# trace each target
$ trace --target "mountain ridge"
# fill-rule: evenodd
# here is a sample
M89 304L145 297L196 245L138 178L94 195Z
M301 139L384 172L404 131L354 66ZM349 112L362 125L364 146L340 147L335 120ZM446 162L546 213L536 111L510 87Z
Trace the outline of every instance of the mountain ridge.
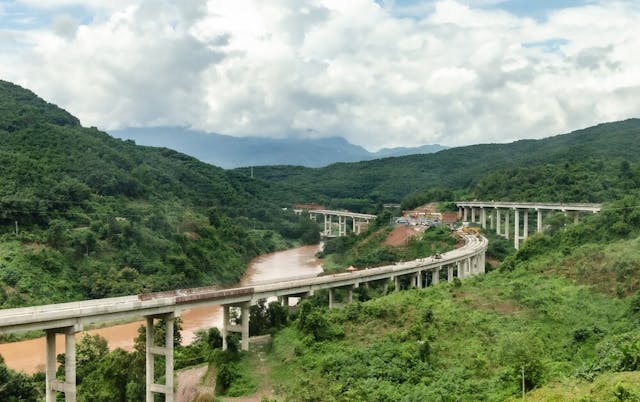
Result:
M347 208L382 202L397 202L409 194L431 188L462 189L472 189L487 175L496 171L503 171L507 174L517 168L529 169L546 164L559 165L558 169L562 170L566 164L577 164L592 160L597 171L596 160L602 161L609 165L615 162L640 162L640 119L632 118L622 121L605 123L567 133L536 140L528 139L505 144L481 144L452 148L431 154L405 156L350 163L338 163L322 168L310 168L279 166L261 167L255 170L255 176L270 181L275 181L329 197L337 204ZM247 170L237 169L245 174Z
M130 139L141 145L164 147L171 148L195 157L202 161L227 169L252 166L285 165L312 167L322 167L341 162L352 162L419 153L435 153L448 147L437 144L414 147L385 148L377 152L371 152L360 146L352 144L342 137L337 136L315 139L293 138L237 137L189 129L184 127L152 127L148 128L131 128L108 131L112 136L123 139Z

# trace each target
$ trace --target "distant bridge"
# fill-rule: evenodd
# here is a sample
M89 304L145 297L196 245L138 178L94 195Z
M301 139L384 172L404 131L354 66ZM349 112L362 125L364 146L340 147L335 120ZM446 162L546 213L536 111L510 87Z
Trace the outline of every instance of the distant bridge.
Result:
M490 228L495 229L497 234L509 239L513 236L515 249L519 249L520 241L529 238L529 211L536 211L536 232L542 232L544 228L543 223L543 212L561 212L573 215L574 221L578 222L581 213L594 213L601 212L602 204L572 203L549 203L527 202L504 202L467 201L455 203L459 210L459 216L462 220L479 223L483 228L487 228L487 217L490 222ZM514 221L512 232L510 225L511 210L513 211ZM521 214L523 219L521 228L520 220Z
M223 290L212 288L199 288L41 306L0 310L0 334L42 329L46 334L46 402L55 402L57 392L64 393L67 402L76 400L76 371L75 334L88 324L113 321L143 316L146 320L146 402L153 402L155 393L165 394L165 401L173 401L173 378L174 358L173 341L174 319L181 311L203 306L220 305L223 309L223 348L226 348L226 335L230 332L238 332L242 334L241 346L244 351L249 349L249 307L260 300L277 296L288 306L288 296L303 297L321 289L329 289L329 306L333 308L335 289L344 288L348 290L348 300L351 301L352 289L371 281L390 280L394 282L396 291L400 288L400 276L410 276L412 285L421 289L423 285L439 283L441 271L450 282L456 276L461 279L483 273L485 269L485 254L488 244L487 239L481 236L464 235L465 246L440 255L403 263L345 273ZM56 380L56 354L55 337L57 333L65 334L65 381ZM156 384L154 378L154 356L165 356L165 384ZM155 319L164 319L166 326L166 335L163 346L155 346L154 341L154 323ZM230 308L240 308L240 324L231 321ZM343 216L364 217L371 219L372 215L344 213Z
M311 219L316 220L317 215L324 215L324 229L322 233L324 237L334 237L336 236L333 232L333 217L338 217L338 232L337 237L347 235L347 218L352 219L352 229L353 233L358 234L361 232L361 226L358 222L365 222L368 224L370 220L374 220L377 216L376 215L356 213L345 211L323 210L310 210L309 212Z

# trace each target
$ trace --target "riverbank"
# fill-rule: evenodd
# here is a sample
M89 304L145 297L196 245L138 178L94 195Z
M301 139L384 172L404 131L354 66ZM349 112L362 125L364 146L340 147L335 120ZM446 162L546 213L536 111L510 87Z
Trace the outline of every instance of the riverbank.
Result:
M241 286L318 275L322 270L320 262L315 255L319 249L319 245L304 246L262 255L252 260L239 284ZM4 344L0 344L0 352L9 368L31 374L44 370L45 358L45 340L43 336L38 338ZM213 327L220 327L222 323L222 312L218 306L202 308L184 311L181 315L183 329L181 333L184 345L190 343L198 330ZM80 339L86 333L100 335L106 339L111 350L118 348L132 351L134 338L138 335L138 328L143 325L143 321L134 321L128 323L106 326L78 333L76 338ZM64 350L64 339L60 335L56 340L57 350Z

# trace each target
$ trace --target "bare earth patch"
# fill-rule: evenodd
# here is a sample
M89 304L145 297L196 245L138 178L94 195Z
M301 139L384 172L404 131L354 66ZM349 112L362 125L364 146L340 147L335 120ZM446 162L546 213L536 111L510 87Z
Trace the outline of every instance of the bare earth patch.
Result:
M491 298L487 298L470 292L460 292L458 295L458 299L462 301L468 301L473 308L484 311L491 311L505 315L516 315L523 310L516 304L507 300L495 300Z
M417 226L397 225L384 241L384 245L399 246L406 245L409 239L412 237L419 235L425 231L425 227L421 226Z
M177 389L174 395L174 402L191 402L195 399L199 392L201 387L201 380L208 368L206 364L203 365L179 371L177 375Z

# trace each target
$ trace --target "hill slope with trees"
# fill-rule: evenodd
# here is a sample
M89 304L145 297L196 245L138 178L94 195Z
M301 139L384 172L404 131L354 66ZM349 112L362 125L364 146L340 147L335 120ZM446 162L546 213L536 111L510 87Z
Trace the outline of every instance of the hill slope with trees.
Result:
M31 92L8 82L0 81L0 164L3 173L0 179L0 307L8 307L129 294L138 292L191 286L234 283L240 278L249 259L261 253L272 251L305 237L310 242L317 239L316 226L281 209L296 201L304 201L308 196L303 192L277 184L252 179L238 172L229 172L168 149L137 146L134 142L115 139L95 128L85 128L69 113L44 101Z
M626 168L627 173L639 174L637 164L640 160L640 119L630 119L623 121L603 124L570 133L538 140L522 140L507 144L485 144L454 148L427 155L416 155L354 163L341 163L318 169L284 166L261 167L254 171L255 176L270 181L290 184L330 198L336 206L356 209L380 202L398 202L408 195L435 189L455 190L457 196L507 198L526 196L514 193L504 187L522 184L537 188L540 183L532 183L530 177L537 176L537 180L547 180L549 186L559 184L566 190L558 193L548 190L543 196L550 201L591 201L597 198L601 201L615 199L624 189L615 188L616 194L607 191L593 192L589 187L594 184L601 187L609 183L591 183L592 176L606 170L617 180L618 171ZM558 174L557 180L546 177L546 169L551 169ZM509 183L504 183L484 177L492 173L494 179L510 178ZM504 189L494 191L487 186L492 181ZM523 174L513 178L514 170Z

